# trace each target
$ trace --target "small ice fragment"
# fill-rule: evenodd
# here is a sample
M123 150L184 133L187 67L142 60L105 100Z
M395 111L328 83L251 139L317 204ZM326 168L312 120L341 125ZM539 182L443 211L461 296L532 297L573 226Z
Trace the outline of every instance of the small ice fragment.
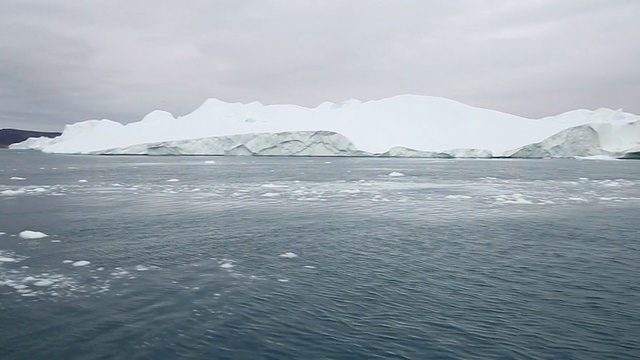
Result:
M203 162L206 164L215 164L215 161L213 160L207 160Z
M7 234L4 232L0 232L0 236L3 235Z
M305 265L304 268L313 269L314 269L317 267L309 265Z
M279 255L279 257L288 258L294 258L298 257L298 255L292 252L286 252L286 253Z
M388 176L391 177L399 177L406 176L403 173L397 172L394 171L394 172L389 173Z
M13 196L18 195L25 194L26 190L23 188L16 190L9 190L11 189L1 191L0 194L8 196Z
M53 284L53 281L48 280L44 279L43 280L39 280L34 283L35 286L49 286Z
M287 185L269 184L264 184L260 186L263 188L288 188L288 186Z
M73 263L73 260L63 260L63 263L68 264L69 263Z
M277 197L281 195L278 193L268 192L270 193L266 193L261 196L265 197Z
M72 266L76 267L80 267L85 266L90 264L90 262L85 260L80 260L82 261L77 261L72 264Z
M52 243L58 243L62 241L59 240L51 240Z
M145 266L141 265L137 265L135 268L135 270L140 271L145 271L149 270L149 268Z
M23 239L37 239L47 237L48 235L44 233L36 231L35 231L26 230L19 233L19 237Z
M10 180L13 180L22 181L26 180L26 178L20 177L13 176L15 177L11 177Z
M289 280L287 279L278 279L279 282L289 282Z
M230 269L234 267L234 265L233 264L229 262L226 262L222 264L221 263L220 267L226 269Z
M85 179L82 179L78 180L78 183L87 183L87 180Z
M167 180L167 182L178 182L181 180L174 178Z
M16 262L17 260L13 258L5 257L0 257L0 262Z
M333 162L329 161L325 161L324 164L330 164Z

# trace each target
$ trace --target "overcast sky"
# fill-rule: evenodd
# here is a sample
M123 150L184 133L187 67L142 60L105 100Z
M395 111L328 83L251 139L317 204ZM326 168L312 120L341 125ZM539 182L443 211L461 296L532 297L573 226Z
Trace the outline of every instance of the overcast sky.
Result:
M231 102L293 103L313 108L324 101L340 102L354 97L364 101L408 93L445 97L473 105L536 118L574 109L608 107L640 114L640 0L431 0L326 0L192 0L188 1L132 0L79 1L75 0L0 0L0 126L48 130L62 129L63 124L89 119L107 118L122 122L137 121L155 108L181 115L191 112L209 97Z

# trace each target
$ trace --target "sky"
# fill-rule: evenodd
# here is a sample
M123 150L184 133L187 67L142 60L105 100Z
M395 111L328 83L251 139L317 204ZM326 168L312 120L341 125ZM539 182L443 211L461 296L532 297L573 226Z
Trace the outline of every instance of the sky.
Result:
M167 110L177 116L192 112L209 97L231 102L274 104L290 103L314 108L324 101L341 102L352 98L367 101L403 94L438 96L530 118L539 118L579 108L595 109L605 107L640 114L640 1L634 0L341 0L200 0L178 1L154 0L0 0L0 126L49 131L61 130L65 124L86 120L107 118L124 123L136 121L155 109Z

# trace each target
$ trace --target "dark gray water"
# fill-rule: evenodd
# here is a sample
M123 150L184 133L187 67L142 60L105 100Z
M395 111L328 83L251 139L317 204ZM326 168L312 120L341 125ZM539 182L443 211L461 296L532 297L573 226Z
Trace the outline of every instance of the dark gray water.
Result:
M640 358L640 235L640 161L523 160L464 161L389 159L146 157L97 157L45 155L31 152L0 151L0 233L0 297L0 359L317 359L427 358L574 359L631 359ZM27 229L50 235L39 239L21 239L17 234ZM405 176L388 176L395 171Z

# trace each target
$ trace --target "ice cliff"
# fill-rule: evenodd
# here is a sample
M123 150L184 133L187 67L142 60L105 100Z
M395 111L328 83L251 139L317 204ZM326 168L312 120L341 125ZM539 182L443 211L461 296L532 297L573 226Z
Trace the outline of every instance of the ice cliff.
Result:
M36 149L50 153L87 154L208 155L281 155L336 156L445 157L564 157L601 155L621 157L630 152L640 151L639 116L609 109L579 110L541 119L530 119L486 109L477 108L442 98L408 95L403 95L390 98L365 102L350 100L340 104L324 103L314 109L292 105L266 105L256 102L247 104L227 103L211 98L190 114L178 117L163 111L154 111L140 121L124 125L110 120L91 120L67 125L62 135L54 139L30 139L23 143L11 145L15 149Z

